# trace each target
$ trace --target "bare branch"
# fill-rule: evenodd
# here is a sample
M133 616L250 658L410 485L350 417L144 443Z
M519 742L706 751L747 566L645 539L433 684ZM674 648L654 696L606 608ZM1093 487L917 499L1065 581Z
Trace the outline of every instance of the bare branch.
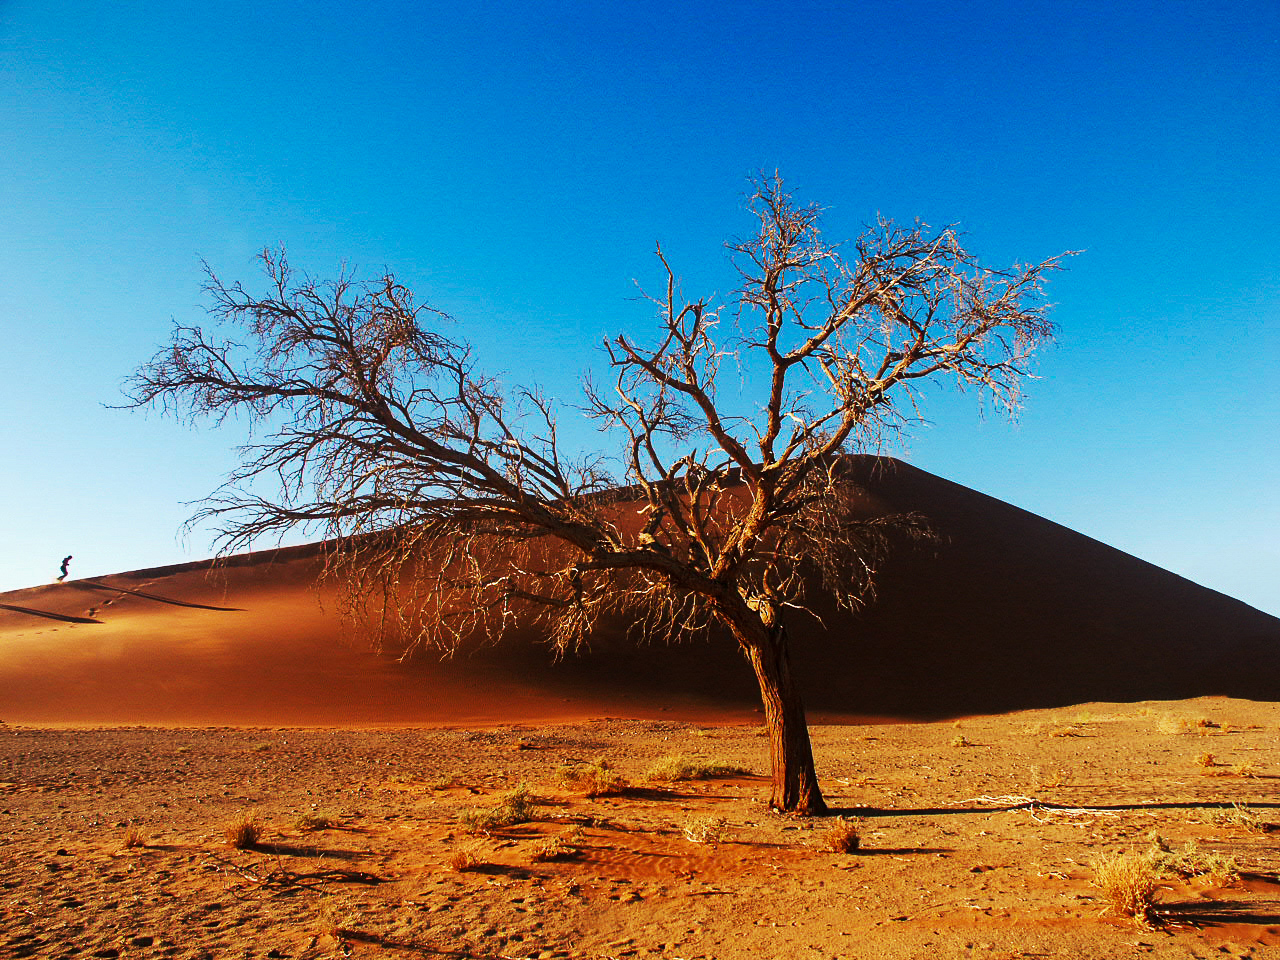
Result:
M668 636L725 626L756 671L775 748L775 807L821 811L801 702L789 675L786 620L828 597L851 609L873 597L875 569L893 539L925 535L922 518L868 515L841 455L869 451L919 415L920 383L948 378L1013 414L1034 353L1053 335L1042 286L1062 257L1000 270L980 265L954 229L878 221L844 248L822 240L820 207L797 204L776 175L759 177L748 203L756 230L728 245L741 285L728 302L683 298L675 270L658 247L664 295L651 298L659 324L651 345L624 334L605 342L612 383L585 385L585 414L620 439L621 476L613 476L603 456L562 450L556 402L535 387L508 388L476 366L470 345L446 333L451 321L388 275L367 282L345 271L326 283L293 272L283 251L262 252L265 294L224 282L206 267L211 327L177 325L170 342L125 384L130 407L153 406L186 421L242 419L251 429L238 466L192 521L213 523L225 551L301 528L330 540L330 569L345 587L345 603L403 656L426 645L447 652L533 625L562 654L617 626ZM720 380L726 360L767 384L750 416L732 415L734 394ZM739 340L724 339L719 320L725 311L736 313Z

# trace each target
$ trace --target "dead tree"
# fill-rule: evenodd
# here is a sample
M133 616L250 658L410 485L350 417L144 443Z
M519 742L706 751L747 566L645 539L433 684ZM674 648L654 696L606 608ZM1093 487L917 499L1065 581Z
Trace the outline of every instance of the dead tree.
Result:
M207 274L212 316L231 333L177 325L171 342L126 382L130 407L153 405L184 420L241 418L256 430L236 469L192 521L214 521L224 553L299 526L331 539L333 564L349 598L409 631L405 652L427 643L449 650L470 636L498 637L513 617L538 620L560 651L569 651L603 623L632 622L651 632L698 632L713 624L725 626L756 674L770 738L773 809L811 814L824 812L800 693L791 670L788 620L810 609L818 590L848 608L865 601L886 529L910 520L857 517L840 455L870 449L918 415L919 384L944 376L979 390L1007 411L1017 409L1029 358L1052 334L1041 285L1062 258L1001 270L981 267L954 230L879 221L844 250L821 240L819 207L798 205L776 177L758 179L749 202L756 228L728 247L742 283L727 304L682 298L674 271L659 248L666 290L656 298L658 335L646 342L624 335L606 342L610 379L587 387L585 412L623 439L620 456L565 452L557 434L557 404L535 389L509 389L476 367L469 345L447 335L447 320L388 275L373 283L345 275L325 284L293 274L282 252L261 255L270 288L260 295ZM720 321L731 310L737 333Z

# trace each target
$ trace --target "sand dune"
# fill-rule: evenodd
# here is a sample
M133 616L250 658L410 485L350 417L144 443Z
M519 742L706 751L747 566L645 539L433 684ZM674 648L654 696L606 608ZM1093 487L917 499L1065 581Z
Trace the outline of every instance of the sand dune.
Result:
M404 664L375 656L344 634L330 598L314 589L318 550L306 547L239 556L217 569L204 562L36 587L0 595L0 721L48 724L465 724L567 720L597 716L740 720L755 716L756 694L749 670L725 638L674 646L635 647L615 636L597 637L589 654L556 664L537 639L525 636L445 662L423 659ZM796 665L814 719L850 719L862 716L933 717L1107 700L1171 699L1211 694L1270 700L1280 681L1280 620L1031 514L893 460L857 458L853 466L876 502L929 516L940 538L896 553L883 571L878 601L858 617L825 610L821 627L811 621L796 624Z

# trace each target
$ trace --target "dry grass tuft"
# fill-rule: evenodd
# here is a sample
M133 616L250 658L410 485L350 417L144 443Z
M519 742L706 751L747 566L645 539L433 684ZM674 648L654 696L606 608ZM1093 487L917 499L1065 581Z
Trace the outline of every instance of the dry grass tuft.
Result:
M347 925L337 905L331 900L326 900L321 905L317 914L317 920L320 934L332 937L336 940L342 940L345 935Z
M534 848L532 859L538 862L545 862L570 858L578 852L578 845L586 834L580 825L576 825L564 834L549 836Z
M749 775L751 771L739 766L721 762L707 762L679 754L662 757L652 765L645 775L645 780L665 782Z
M963 735L956 735L950 742L950 746L957 748L961 748L974 746L973 742L969 740Z
M446 862L449 868L455 872L465 872L482 865L482 861L478 856L474 847L469 847L456 850L451 853Z
M336 826L336 818L321 813L303 813L296 818L293 825L299 830L305 832L315 832L325 830Z
M1150 857L1134 854L1122 854L1102 858L1094 864L1093 884L1102 891L1110 909L1119 915L1129 917L1141 925L1150 926L1154 919L1155 896L1158 886L1159 870Z
M246 850L255 848L259 843L263 834L263 825L251 814L246 814L226 825L224 835L227 843L236 849Z
M1267 833L1267 825L1263 823L1255 811L1245 804L1233 803L1231 809L1220 809L1215 811L1211 818L1214 825L1237 828L1256 833Z
M127 826L121 839L121 849L127 849L145 847L147 838L146 834L136 825L131 824Z
M526 822L534 818L538 803L529 790L528 785L522 783L507 794L498 806L486 809L474 809L464 810L459 817L460 824L470 833L486 833L494 829Z
M1203 752L1197 757L1195 761L1198 766L1206 769L1218 766L1215 755L1208 752Z
M832 823L831 828L824 834L821 847L834 853L849 854L856 852L860 846L860 835L858 821L837 817Z
M600 757L591 763L562 767L558 772L559 778L588 797L611 796L625 793L629 786L628 781L614 770L606 758Z
M717 843L726 839L728 832L728 824L725 818L714 816L696 816L687 820L683 826L683 833L686 839L695 843Z
M1188 841L1181 852L1175 853L1163 839L1156 835L1153 840L1153 849L1145 856L1158 876L1177 876L1184 879L1204 877L1217 886L1224 886L1238 879L1240 868L1235 858L1220 854L1202 852L1194 840Z

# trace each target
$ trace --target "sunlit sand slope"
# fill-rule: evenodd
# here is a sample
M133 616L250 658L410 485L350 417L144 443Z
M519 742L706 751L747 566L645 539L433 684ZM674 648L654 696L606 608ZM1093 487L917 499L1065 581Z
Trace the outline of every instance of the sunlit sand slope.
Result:
M613 633L598 636L583 656L556 664L536 637L523 635L446 663L424 658L405 664L371 655L358 637L345 637L332 602L314 588L318 564L315 547L241 556L214 572L204 562L0 593L0 721L35 723L406 724L530 722L606 715L745 720L757 711L753 681L744 662L724 638L673 646L656 643L638 649ZM832 610L795 624L796 664L814 718L941 716L1104 700L1170 699L1212 694L1272 700L1280 686L1280 620L1031 514L892 460L855 459L852 466L878 503L928 516L938 536L930 543L902 547L883 567L877 601L859 616Z

